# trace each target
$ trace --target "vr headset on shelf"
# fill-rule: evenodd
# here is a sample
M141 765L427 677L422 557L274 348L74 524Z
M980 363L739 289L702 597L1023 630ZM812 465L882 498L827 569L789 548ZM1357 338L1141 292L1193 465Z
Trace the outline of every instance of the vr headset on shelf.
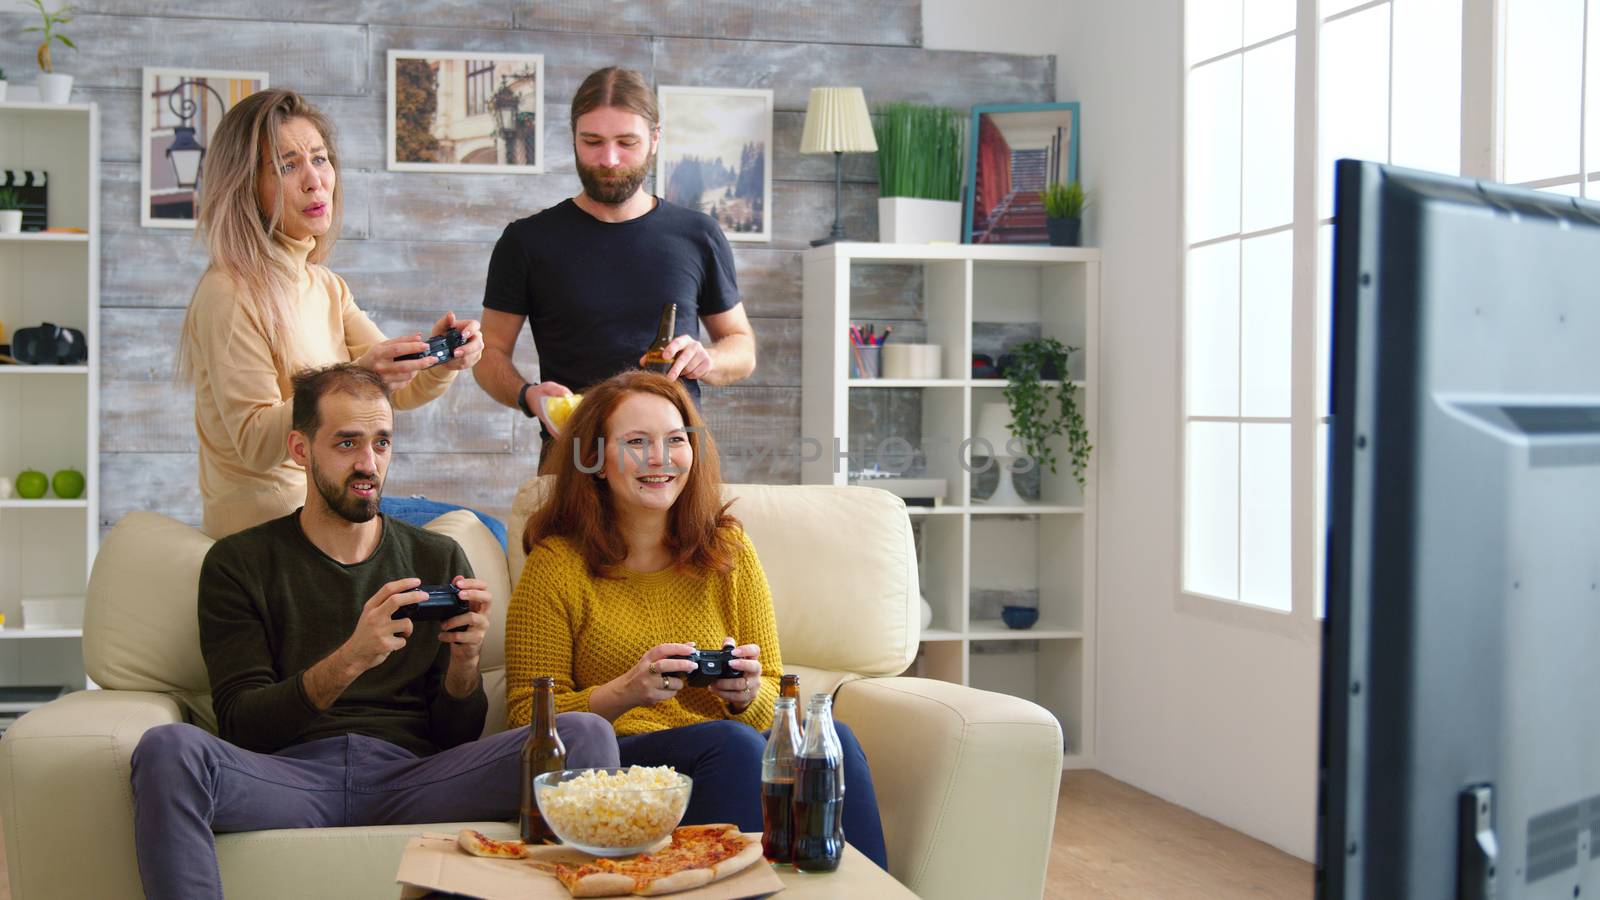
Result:
M87 361L88 349L84 334L76 329L56 326L52 323L45 323L38 327L18 329L12 337L9 354L17 363L31 365L76 365Z

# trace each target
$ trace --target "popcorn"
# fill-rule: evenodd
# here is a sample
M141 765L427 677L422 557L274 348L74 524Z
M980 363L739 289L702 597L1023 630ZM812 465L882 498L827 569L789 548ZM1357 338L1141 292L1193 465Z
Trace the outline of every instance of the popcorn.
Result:
M613 773L600 770L585 771L570 779L552 784L538 783L537 802L545 820L563 841L575 844L612 848L635 847L651 843L671 832L685 812L690 793L690 780L668 766L632 766L626 770Z

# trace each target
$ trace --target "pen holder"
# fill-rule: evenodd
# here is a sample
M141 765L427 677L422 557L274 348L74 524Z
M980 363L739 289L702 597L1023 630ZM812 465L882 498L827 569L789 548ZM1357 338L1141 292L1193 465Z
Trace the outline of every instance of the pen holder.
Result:
M850 378L873 379L880 377L880 367L882 347L874 345L866 345L850 344L849 348L850 358Z

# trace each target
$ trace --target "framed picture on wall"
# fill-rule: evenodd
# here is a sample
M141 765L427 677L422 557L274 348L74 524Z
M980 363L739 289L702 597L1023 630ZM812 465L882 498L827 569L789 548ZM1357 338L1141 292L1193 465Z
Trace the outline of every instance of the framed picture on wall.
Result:
M142 227L194 229L204 179L204 155L224 114L242 99L269 86L267 72L147 67L143 69L141 128L141 223Z
M412 171L538 174L543 172L544 90L544 56L535 54L410 50L389 50L387 57L387 170Z
M658 88L662 133L657 162L656 192L667 201L704 212L716 220L730 241L770 241L773 94L771 90L662 86Z
M1042 193L1048 183L1077 181L1080 113L1078 102L973 106L970 134L971 177L966 184L964 238L966 243L1048 244Z

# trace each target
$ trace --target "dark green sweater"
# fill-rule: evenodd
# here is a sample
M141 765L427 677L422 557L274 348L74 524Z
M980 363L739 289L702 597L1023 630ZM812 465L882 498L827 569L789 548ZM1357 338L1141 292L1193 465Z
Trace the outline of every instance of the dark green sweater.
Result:
M202 567L198 601L200 636L221 737L245 749L267 753L319 739L354 733L385 740L424 757L479 737L485 720L488 701L481 686L467 699L453 700L442 686L449 662L449 646L438 642L439 622L417 622L406 646L357 678L326 712L317 710L303 687L303 674L351 637L364 603L388 582L407 577L420 577L424 584L447 584L457 575L474 576L465 554L453 540L383 516L380 545L365 562L345 566L320 551L303 533L297 512L220 540L209 551Z

